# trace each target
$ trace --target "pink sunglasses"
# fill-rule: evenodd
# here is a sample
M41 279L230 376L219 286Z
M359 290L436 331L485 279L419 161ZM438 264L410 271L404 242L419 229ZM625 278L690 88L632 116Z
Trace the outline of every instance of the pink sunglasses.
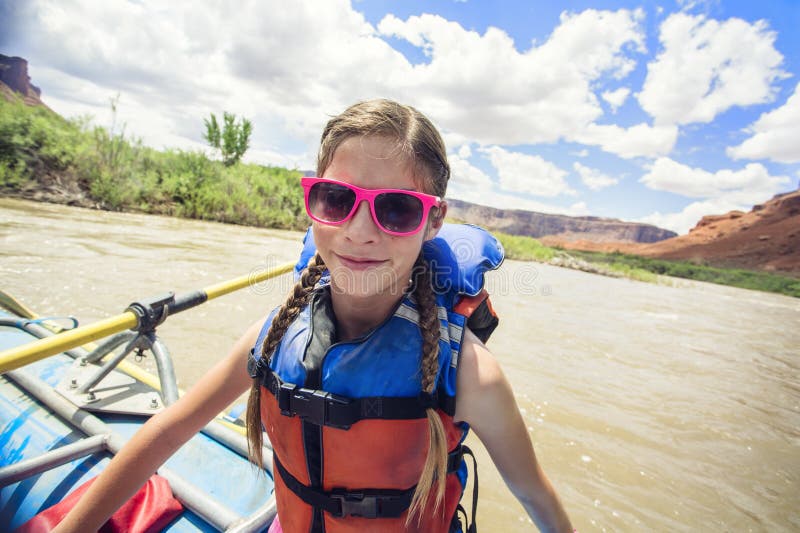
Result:
M336 180L316 177L306 177L301 179L301 184L304 189L306 210L312 219L321 223L333 225L341 224L352 218L361 202L367 200L374 222L386 233L395 236L406 236L415 234L421 230L432 207L439 207L442 201L440 197L413 191L398 189L366 189Z

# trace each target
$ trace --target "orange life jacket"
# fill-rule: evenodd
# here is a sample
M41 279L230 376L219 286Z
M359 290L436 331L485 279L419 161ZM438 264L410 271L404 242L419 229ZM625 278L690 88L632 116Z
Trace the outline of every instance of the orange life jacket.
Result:
M446 532L458 525L456 514L466 483L467 471L463 456L468 425L454 422L457 368L463 333L469 316L479 317L468 325L486 339L498 322L489 302L481 274L472 280L479 290L472 296L443 291L435 295L440 322L439 367L434 393L421 393L420 370L422 343L418 312L413 298L405 297L390 318L366 335L349 342L335 342L334 319L330 303L330 287L324 282L316 288L311 301L288 328L268 364L258 355L250 359L250 374L261 381L261 418L273 448L275 487L281 529L288 532L384 532L407 531ZM406 524L408 508L430 447L426 408L434 407L445 428L448 462L444 500L436 509L434 489L430 491L428 504ZM252 353L260 355L272 315L264 326ZM483 270L496 267L502 259L502 247L498 252Z

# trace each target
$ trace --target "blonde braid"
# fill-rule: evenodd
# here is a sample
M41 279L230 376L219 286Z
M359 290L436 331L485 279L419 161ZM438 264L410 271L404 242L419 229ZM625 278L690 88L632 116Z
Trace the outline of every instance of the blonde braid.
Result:
M316 254L293 287L285 302L274 317L264 342L261 354L265 364L269 364L273 353L288 328L298 315L301 310L309 303L314 287L321 277L325 269L325 265L320 255ZM262 447L263 443L261 413L260 409L261 387L261 379L257 376L253 381L248 399L246 418L248 445L248 453L250 460L258 466L262 466Z
M423 352L421 362L421 383L423 392L433 393L438 375L440 326L437 307L431 284L431 276L421 252L413 269L416 273L414 291L420 317L419 323L423 339ZM426 412L429 425L429 448L425 464L411 502L406 522L407 527L414 513L418 515L418 524L421 520L423 508L431 490L435 486L435 503L434 510L438 509L444 498L447 455L447 447L445 431L440 417L433 408L428 408Z

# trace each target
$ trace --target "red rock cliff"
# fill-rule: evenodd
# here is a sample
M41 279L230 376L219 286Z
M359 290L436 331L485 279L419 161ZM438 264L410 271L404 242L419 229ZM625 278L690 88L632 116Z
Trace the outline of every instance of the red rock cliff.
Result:
M41 90L37 87L31 84L28 72L28 64L25 59L18 57L11 57L0 54L0 92L8 99L12 99L15 93L23 98L24 102L29 105L44 105L40 98Z
M777 195L765 203L756 205L748 212L734 211L721 215L704 216L688 234L650 244L571 242L559 242L553 239L542 239L546 244L563 246L567 248L600 251L618 251L657 258L693 261L716 266L771 271L800 277L800 190Z

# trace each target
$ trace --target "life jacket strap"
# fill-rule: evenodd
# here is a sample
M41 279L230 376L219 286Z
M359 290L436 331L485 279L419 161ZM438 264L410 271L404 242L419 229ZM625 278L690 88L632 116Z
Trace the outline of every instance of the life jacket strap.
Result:
M473 462L474 480L473 484L472 505L471 521L468 526L465 533L477 533L476 517L478 501L478 491L479 483L478 478L477 461L471 449L465 445L461 445L462 453L471 457Z
M457 313L467 317L467 325L474 334L485 344L499 323L499 318L493 307L487 290L484 287L476 296L468 296L464 295L459 298L456 303L453 310Z
M308 505L323 510L333 516L339 518L347 516L354 516L368 518L395 518L401 516L409 507L416 489L416 485L404 490L388 489L363 489L352 491L338 488L328 491L305 485L296 478L283 466L278 457L274 456L275 469L279 474L287 488ZM454 473L460 466L464 455L463 445L459 445L453 451L448 454L447 465L447 474Z
M355 516L367 518L391 518L400 516L410 505L416 485L406 490L368 490L348 491L344 489L335 489L331 491L326 491L305 485L290 474L275 456L275 468L288 488L305 503L315 508L321 509L335 517Z
M305 388L284 381L268 367L263 374L262 383L276 399L282 414L286 416L297 416L316 425L347 429L353 424L363 419L417 419L426 418L426 407L437 407L450 416L455 413L455 397L435 392L431 395L422 395L414 397L379 397L349 398L320 390Z

